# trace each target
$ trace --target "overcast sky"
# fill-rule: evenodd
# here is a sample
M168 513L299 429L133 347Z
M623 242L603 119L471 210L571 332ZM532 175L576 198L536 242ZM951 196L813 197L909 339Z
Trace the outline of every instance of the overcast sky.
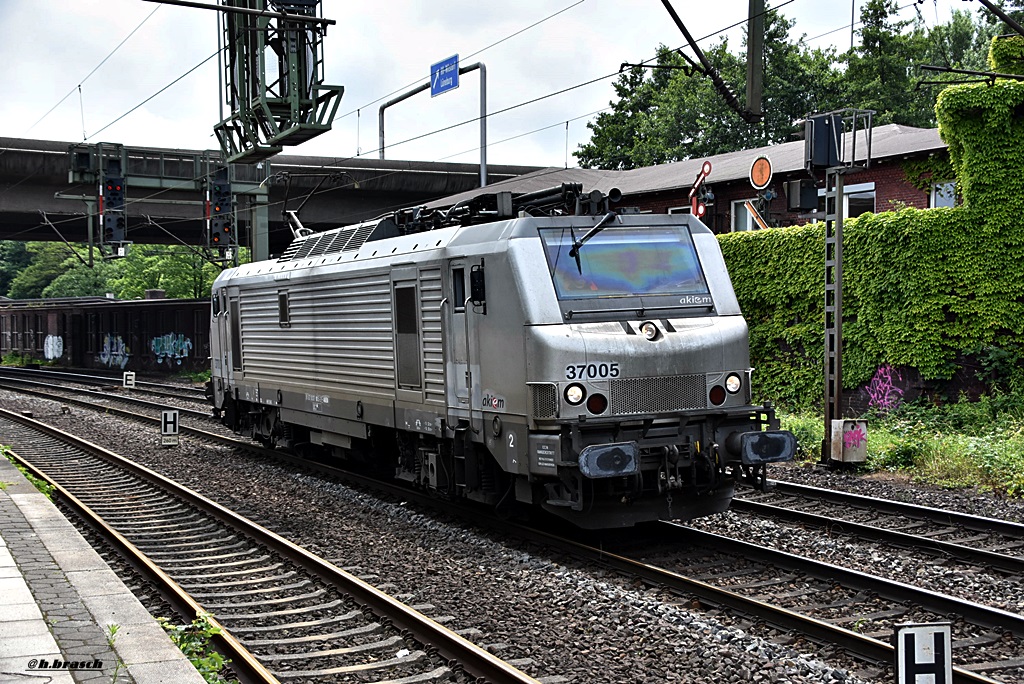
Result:
M324 41L326 82L346 87L333 130L285 152L335 157L378 157L378 114L380 103L428 79L430 65L457 53L464 65L479 61L486 65L488 110L492 113L560 91L572 89L489 118L487 163L575 167L572 151L590 138L586 124L614 98L612 83L621 63L651 59L660 43L679 48L685 41L659 0L376 0L372 2L324 0L324 15L338 23L328 28ZM2 87L0 114L5 136L195 149L218 148L212 127L220 119L218 70L215 58L132 112L125 114L217 51L216 12L137 0L0 0ZM475 163L479 160L479 124L475 122L429 136L433 131L476 118L479 113L479 75L475 72L463 75L460 88L432 99L426 91L386 110L386 158ZM851 0L768 0L796 22L792 35L806 34L813 46L835 45L842 51L850 46ZM689 31L707 49L724 30L733 53L741 50L742 28L725 29L745 21L749 0L672 0ZM953 9L978 10L980 3L957 0L900 0L906 19L920 12L928 26L947 21ZM857 19L862 0L853 0ZM113 55L114 48L138 27Z

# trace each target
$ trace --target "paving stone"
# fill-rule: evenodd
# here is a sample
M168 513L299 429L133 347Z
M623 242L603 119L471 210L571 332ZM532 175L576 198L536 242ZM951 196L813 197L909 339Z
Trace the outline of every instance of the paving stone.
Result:
M40 635L49 635L49 630L45 622L41 620L5 620L0 625L0 641L16 637L30 637Z
M20 577L14 578L6 578L0 579L0 596L4 596L4 604L11 605L29 603L34 603L35 599L32 594L24 579Z

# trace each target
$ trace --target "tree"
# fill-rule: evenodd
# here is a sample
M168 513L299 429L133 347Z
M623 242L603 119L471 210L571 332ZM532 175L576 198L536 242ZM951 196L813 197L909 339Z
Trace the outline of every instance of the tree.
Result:
M197 251L177 246L134 245L126 258L110 260L97 259L91 269L73 254L87 255L85 246L70 247L62 243L47 243L30 243L24 247L24 258L0 261L0 276L10 264L17 264L19 271L12 276L9 297L20 299L87 296L102 296L109 293L120 299L143 298L146 289L163 289L170 298L209 298L213 281L220 272L220 267L210 263ZM0 257L7 248L15 256L20 252L11 246L19 243L0 243ZM241 249L240 259L247 260L248 250Z
M1024 24L1024 0L996 0L995 4L1006 14L1013 20L1020 24ZM997 15L993 13L987 8L981 6L978 11L984 22L989 26L993 27L993 35L1001 33L1013 33L1012 29L1003 22Z
M587 124L593 133L590 142L582 145L574 154L582 166L609 169L628 169L636 166L633 160L635 148L642 142L642 120L649 118L655 105L655 95L659 87L664 87L672 75L667 70L655 69L651 79L647 80L645 70L641 67L633 67L621 74L613 86L619 99L610 103L613 111L600 113L596 120ZM660 45L656 64L663 65L672 59L666 47Z
M846 55L848 61L847 76L849 105L861 109L870 109L876 112L874 119L876 125L894 123L920 127L935 127L934 94L914 88L914 67L922 62L927 50L927 39L917 20L895 20L899 8L895 0L868 0L861 10L861 44Z
M57 277L42 291L41 296L45 298L93 296L103 296L112 291L109 283L117 274L119 264L115 261L107 261L97 260L91 269L73 256L64 261L65 271ZM84 255L86 250L80 248L78 251Z
M31 263L19 271L12 280L7 295L16 299L32 299L42 297L43 290L65 271L64 263L69 256L69 247L63 243L57 242L36 242L27 244L26 250L32 257Z
M927 64L952 68L983 71L988 69L987 56L990 42L997 32L995 25L976 19L968 12L956 9L948 23L937 25L929 31L923 62ZM961 79L962 75L950 75L949 80ZM939 79L939 75L931 74L929 79Z
M164 289L168 298L207 298L218 269L196 253L185 248L150 245L134 245L127 258L120 260L120 268L117 275L110 282L117 297L128 299L143 297L147 289Z
M31 263L32 255L27 248L26 243L17 241L0 241L0 295L6 295L15 276Z
M843 89L834 51L810 50L802 37L795 43L788 37L794 23L776 11L768 11L765 17L765 72L763 88L764 121L750 126L731 110L706 76L681 67L687 65L677 53L660 45L656 65L677 69L654 68L648 77L637 68L621 75L614 88L620 100L610 103L614 111L600 115L587 126L593 131L592 138L574 153L581 166L615 169L623 169L727 152L787 141L793 131L793 121L815 111L827 111L841 106ZM727 41L723 40L704 52L723 79L741 93L745 88L746 75L745 58L730 52Z

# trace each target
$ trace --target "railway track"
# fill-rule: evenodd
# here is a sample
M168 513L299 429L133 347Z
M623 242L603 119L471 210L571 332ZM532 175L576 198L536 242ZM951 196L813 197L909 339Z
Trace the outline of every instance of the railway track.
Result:
M992 675L1003 681L1024 682L1024 616L895 580L720 535L666 522L659 531L662 547L658 550L631 551L629 546L621 552L632 559L696 579L756 601L762 601L848 631L887 646L896 624L952 621L954 681L985 681Z
M146 568L163 593L177 593L173 602L188 620L201 608L227 629L220 645L245 681L320 682L349 676L360 681L457 682L475 680L503 683L537 682L514 667L362 580L206 498L117 455L10 411L0 411L0 432L26 466L55 484L68 503L90 518L126 552L138 555L132 564Z
M34 381L41 384L38 386L65 387L75 387L90 386L103 388L108 392L112 389L121 390L123 381L121 376L109 376L63 371L14 367L0 367L0 378L23 381ZM194 402L205 402L205 389L194 386L152 382L137 380L131 391L134 393Z
M733 510L812 526L832 532L877 540L1001 570L1024 575L1024 523L994 519L896 501L885 500L777 480L769 492L745 490L732 503Z
M133 396L120 388L108 388L104 390L92 390L79 387L38 380L19 378L0 377L0 388L68 404L77 405L92 409L102 409L115 413L119 411L113 406L118 403L132 406L150 408L156 411L169 408L177 409L180 414L209 422L215 421L209 408L198 408L202 403L198 400L175 397L174 404L167 401L156 401Z
M719 606L744 619L777 626L785 633L836 646L881 669L891 667L894 656L888 639L894 622L941 621L953 615L956 663L955 682L993 682L987 675L1003 676L1005 681L1024 681L1024 663L1015 662L1014 653L1022 647L1020 617L944 597L897 588L890 582L832 566L803 567L804 559L776 556L754 562L761 552L754 546L738 546L724 554L732 541L709 537L698 538L696 531L666 527L652 543L666 551L656 556L647 551L611 553L608 545L597 548L492 521L495 525L517 536L541 535L537 541L585 559L589 563L600 563L688 597L696 597L703 606ZM273 457L307 469L353 480L352 475L276 451ZM414 493L402 490L401 498L426 502Z

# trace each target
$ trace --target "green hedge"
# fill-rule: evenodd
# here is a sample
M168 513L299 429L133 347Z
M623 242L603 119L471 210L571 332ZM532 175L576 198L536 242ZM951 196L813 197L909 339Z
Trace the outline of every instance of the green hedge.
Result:
M1019 340L1024 332L1024 83L1005 80L947 87L937 98L936 114L964 205L953 209L905 210L860 216L844 224L843 305L843 385L848 389L864 386L883 365L915 368L925 380L943 381L952 378L962 357L972 355L982 360L1011 359L1004 366L1024 386ZM797 408L819 403L823 394L824 320L824 226L818 225L720 235L720 241L741 306L751 328L751 355L760 396ZM1024 72L1024 38L994 39L990 52L991 63L1002 72ZM946 158L935 158L918 163L903 163L909 182L920 188L933 176L945 176Z
M1012 347L1024 330L1024 257L1020 249L1008 249L1004 239L974 209L964 207L866 214L844 223L843 308L843 378L846 389L865 386L882 365L916 368L925 380L947 381L956 372L958 356L987 347ZM795 408L820 403L823 385L824 326L824 226L820 224L718 236L736 292L751 331L751 353L759 396Z

